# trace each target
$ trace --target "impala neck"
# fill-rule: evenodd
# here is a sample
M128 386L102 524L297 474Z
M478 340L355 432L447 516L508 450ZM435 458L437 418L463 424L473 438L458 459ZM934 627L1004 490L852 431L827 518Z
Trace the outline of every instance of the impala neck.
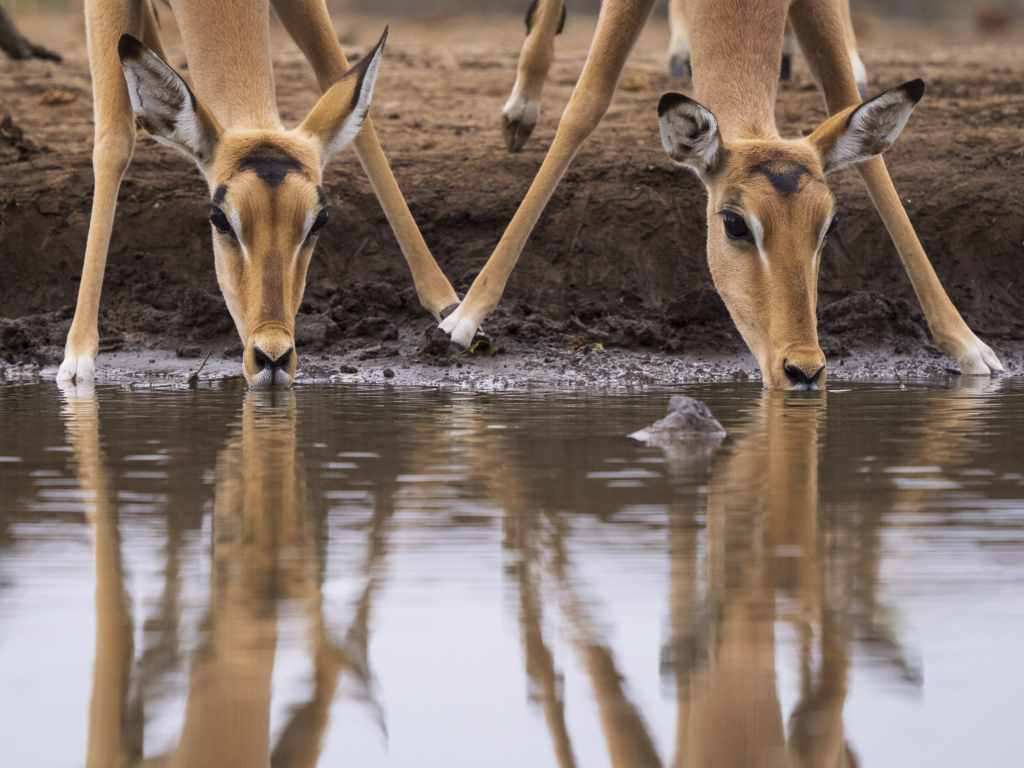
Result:
M790 0L760 0L753 2L738 0L690 0L688 10L691 14L691 58L696 99L716 116L724 140L778 138L774 114L782 51L782 43Z
M198 96L207 104L223 127L230 129L273 129L281 126L276 100L269 42L269 13L268 0L172 0L172 8L182 35L192 83Z

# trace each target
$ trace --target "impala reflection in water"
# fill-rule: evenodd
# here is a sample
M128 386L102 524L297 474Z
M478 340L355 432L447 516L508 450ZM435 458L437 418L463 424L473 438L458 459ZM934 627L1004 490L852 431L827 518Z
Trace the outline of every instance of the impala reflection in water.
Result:
M315 765L790 766L1012 764L1017 715L1012 693L1024 680L1017 650L1024 637L1024 474L1024 390L1010 380L969 389L858 387L844 391L789 394L738 387L687 391L706 401L730 433L718 450L649 447L622 437L660 416L668 393L497 395L350 387L282 392L101 390L59 396L44 385L0 384L0 481L0 708L6 764L22 766L311 766Z

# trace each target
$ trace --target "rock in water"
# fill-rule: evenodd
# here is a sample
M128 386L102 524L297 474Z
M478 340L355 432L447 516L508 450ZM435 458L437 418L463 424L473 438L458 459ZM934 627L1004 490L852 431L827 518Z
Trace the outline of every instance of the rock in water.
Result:
M726 435L725 430L703 402L677 394L670 399L668 415L647 428L630 435L630 437L643 441L655 443L671 442L684 440L707 439L719 440Z

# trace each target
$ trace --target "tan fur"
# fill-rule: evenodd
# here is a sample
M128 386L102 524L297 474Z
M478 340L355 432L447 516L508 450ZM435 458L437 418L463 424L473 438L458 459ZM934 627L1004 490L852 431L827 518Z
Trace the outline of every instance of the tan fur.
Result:
M744 141L767 142L784 155L797 150L796 143L781 141L774 120L776 90L787 16L833 115L860 102L847 45L854 40L844 0L771 0L741 5L717 0L689 0L682 12L689 21L696 99L716 116L725 148L726 176L737 176L749 168ZM812 223L821 227L827 191L823 185L806 186L783 207L772 203L767 190L750 189L751 207L763 212L766 237L784 262L777 280L758 281L748 265L733 266L718 217L722 179L709 180L708 250L717 286L761 366L766 386L792 386L781 365L792 351L801 370L808 371L823 357L817 346L815 325L816 271L805 244L810 242ZM458 309L440 324L456 345L468 346L481 322L493 311L533 227L582 143L597 126L610 103L623 64L654 0L609 0L603 5L589 56L548 153L522 204ZM968 328L944 292L912 228L879 156L857 166L895 243L927 317L937 344L957 360L964 374L985 374L1002 369L997 358ZM798 306L790 305L799 293Z
M227 157L245 157L231 148L248 142L284 142L293 146L303 138L315 149L315 124L306 135L284 130L277 110L269 46L269 9L266 0L173 0L172 5L184 42L200 121L224 145L219 157L197 157L214 189L234 174ZM100 294L119 185L134 150L136 121L118 54L119 39L125 34L140 38L160 59L164 58L149 0L86 0L85 16L93 85L96 131L94 151L95 194L78 301L58 381L92 382L98 346L97 324ZM368 119L353 144L407 258L421 303L439 320L443 310L457 302L457 296L429 253L393 177ZM320 107L331 113L335 124L342 116L339 104L344 98L329 90L350 68L331 25L323 0L277 0L274 8L312 64L322 89L328 92ZM227 247L215 244L219 278L246 349L245 374L253 381L252 339L246 337L253 324L240 307L258 303L254 279L237 283L237 271L227 267ZM281 285L276 323L279 338L266 342L277 347L290 338L310 253L302 250L299 268L267 277ZM298 222L299 199L308 205L308 185L290 182L272 192L265 190L262 203L252 185L231 193L230 200L253 209L273 210L276 218L287 209ZM297 244L279 239L273 243L256 234L264 261L289 258L292 254L265 249ZM322 157L303 164L300 175L319 185ZM169 125L166 121L145 121L151 129ZM293 376L296 359L292 353L287 375Z
M95 562L96 646L85 765L94 768L163 766L235 768L276 765L307 768L317 765L335 693L343 675L362 692L372 689L371 673L365 666L372 606L380 581L376 571L386 550L379 529L394 508L389 499L378 503L362 574L366 587L356 598L355 617L344 648L331 642L323 613L322 581L325 564L309 529L302 458L296 439L297 407L291 392L264 401L265 394L249 393L241 410L239 423L217 460L213 512L213 539L210 543L210 596L208 613L202 618L204 642L191 657L184 722L176 747L166 754L143 757L143 720L131 704L133 685L145 697L148 671L134 654L131 600L125 582L116 498L111 489L108 461L100 446L99 407L94 393L78 395L70 386L63 411L75 469L89 507L89 520L95 528ZM309 700L292 711L275 744L271 744L270 711L280 601L306 606L314 684ZM176 604L155 624L158 632L176 634L183 618ZM178 581L182 575L169 566L178 549L168 552L167 580ZM183 541L168 535L168 549L181 547ZM165 589L178 593L182 584L170 583Z
M554 56L554 42L565 12L564 0L537 0L536 5L531 7L530 22L526 38L519 58L517 79L502 114L502 132L509 150L514 152L522 149L536 125L539 114L542 89Z

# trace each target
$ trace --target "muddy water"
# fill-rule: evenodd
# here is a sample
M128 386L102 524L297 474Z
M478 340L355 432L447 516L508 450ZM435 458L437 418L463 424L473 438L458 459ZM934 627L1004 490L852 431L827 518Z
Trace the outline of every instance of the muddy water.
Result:
M99 388L94 395L63 395L51 384L0 384L0 765L25 767L98 765L240 766L802 766L1018 766L1024 636L1024 386L1007 379L960 388L837 385L827 396L767 395L754 386L695 388L730 432L717 451L647 447L622 436L661 416L668 392L490 395L343 385L261 396L232 389L180 390Z

